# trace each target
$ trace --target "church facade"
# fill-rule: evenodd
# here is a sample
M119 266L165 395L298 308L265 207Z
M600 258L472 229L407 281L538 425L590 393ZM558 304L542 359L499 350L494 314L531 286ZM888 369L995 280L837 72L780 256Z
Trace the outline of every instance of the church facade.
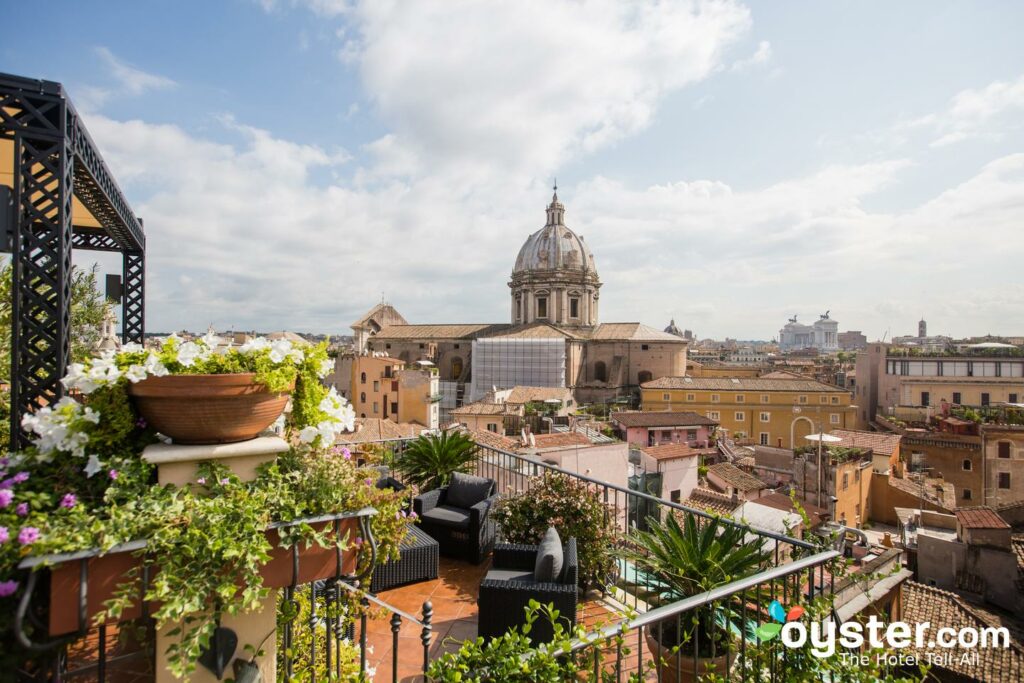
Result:
M517 255L509 283L511 309L508 323L484 324L409 324L389 304L378 305L353 325L357 353L385 354L408 362L428 361L438 367L441 383L441 416L457 406L482 397L487 391L518 386L568 387L580 403L639 397L639 384L666 376L683 376L686 366L687 340L636 322L602 323L599 318L600 282L593 255L583 239L565 224L565 208L555 193L546 210L546 224L528 237Z

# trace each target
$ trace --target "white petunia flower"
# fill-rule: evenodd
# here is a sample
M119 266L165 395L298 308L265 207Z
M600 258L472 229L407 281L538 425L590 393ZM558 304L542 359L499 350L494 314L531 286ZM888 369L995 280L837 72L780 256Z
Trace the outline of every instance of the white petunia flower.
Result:
M121 353L136 353L144 351L144 347L140 344L133 342L129 342L122 345L121 349Z
M312 426L307 426L300 431L299 438L302 443L311 443L318 437L319 433L317 428Z
M297 365L303 362L305 355L301 349L296 348L288 353L288 357L291 361Z
M317 374L318 374L318 377L322 378L326 376L332 372L334 368L334 362L329 358L322 361L319 366Z
M85 465L84 471L89 479L103 468L103 464L99 459L97 455L94 454L89 456L86 466Z
M239 350L241 353L246 354L256 352L270 348L270 343L265 337L256 337L242 344Z
M145 367L141 365L131 365L124 374L127 379L132 383L136 383L147 378L147 373Z
M166 376L168 372L167 368L161 363L158 356L151 351L143 365L143 367L147 374L159 377Z
M273 363L282 363L288 356L292 349L292 343L285 339L280 339L270 344L270 358Z
M214 332L210 331L200 339L200 342L206 347L211 350L216 348L219 344L219 338Z
M178 347L176 361L185 367L191 367L201 355L199 346L193 342L185 342Z
M98 424L100 417L100 413L96 411L89 407L85 407L82 417L86 420L94 424Z

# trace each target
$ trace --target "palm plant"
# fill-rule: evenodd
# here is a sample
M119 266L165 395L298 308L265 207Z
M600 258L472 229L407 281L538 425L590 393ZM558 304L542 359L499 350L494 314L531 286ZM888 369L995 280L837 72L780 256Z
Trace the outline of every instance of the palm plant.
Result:
M664 523L652 518L648 520L649 531L633 530L634 549L626 551L626 557L636 565L656 577L667 588L659 595L662 602L672 602L703 593L753 574L766 566L771 556L758 540L749 543L744 527L727 523L716 517L704 519L698 524L696 515L686 513L682 526L675 515L669 515ZM695 618L680 620L673 619L663 624L661 629L651 629L662 633L662 643L669 646L681 645L692 653L695 646L700 648L699 656L707 656L715 647L720 654L728 639L728 633L747 629L745 623L737 629L736 618L740 605L724 603L702 610Z
M417 486L422 490L432 490L446 485L454 472L471 472L477 455L475 442L461 431L448 430L438 434L426 434L413 441L395 461L395 467L407 483Z

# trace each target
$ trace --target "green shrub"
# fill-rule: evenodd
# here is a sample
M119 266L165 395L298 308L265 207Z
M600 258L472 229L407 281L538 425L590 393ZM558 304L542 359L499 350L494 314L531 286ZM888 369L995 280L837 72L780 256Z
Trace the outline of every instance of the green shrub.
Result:
M580 568L579 576L582 587L601 587L605 585L614 572L615 561L613 556L615 511L601 502L595 490L584 482L565 474L549 473L531 480L525 492L500 500L495 514L506 540L513 543L537 544L549 526L555 526L563 542L572 537L576 537Z

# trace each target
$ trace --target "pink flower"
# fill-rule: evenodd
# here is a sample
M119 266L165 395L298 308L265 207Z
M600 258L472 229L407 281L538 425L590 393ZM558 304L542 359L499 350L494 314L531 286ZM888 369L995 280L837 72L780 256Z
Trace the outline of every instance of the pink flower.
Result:
M344 459L349 460L351 459L352 455L350 451L347 447L343 448L342 448L341 452L344 458Z
M21 545L29 545L37 540L40 535L38 528L34 527L23 527L19 533L18 540Z
M4 508L8 507L13 500L14 496L13 492L8 489L0 489L0 508Z
M29 505L26 503L21 503L16 506L15 510L17 515L23 517L28 515L29 511Z
M374 484L373 479L369 478L368 478L364 480L366 484L366 485L371 486Z
M108 475L111 480L115 480L118 478L119 474L118 470L114 469L110 469L112 470L109 470Z
M72 508L76 505L77 501L77 497L72 493L66 493L63 497L60 503L60 507L68 509Z
M16 591L19 585L17 581L13 580L0 582L0 598L13 595Z
M361 546L363 543L363 539L360 537L356 537L353 543L357 546Z
M206 483L206 478L204 477L200 477L197 479L197 483L201 485L205 485Z
M229 478L225 477L226 478L221 478L219 482L222 485L228 485L229 483Z
M12 479L14 483L22 483L28 480L30 475L27 471L22 471L15 475Z
M8 527L0 526L0 545L6 543L9 539L9 532Z
M414 511L410 512L412 513L409 513L409 518L412 519L416 519L418 518L418 514Z

